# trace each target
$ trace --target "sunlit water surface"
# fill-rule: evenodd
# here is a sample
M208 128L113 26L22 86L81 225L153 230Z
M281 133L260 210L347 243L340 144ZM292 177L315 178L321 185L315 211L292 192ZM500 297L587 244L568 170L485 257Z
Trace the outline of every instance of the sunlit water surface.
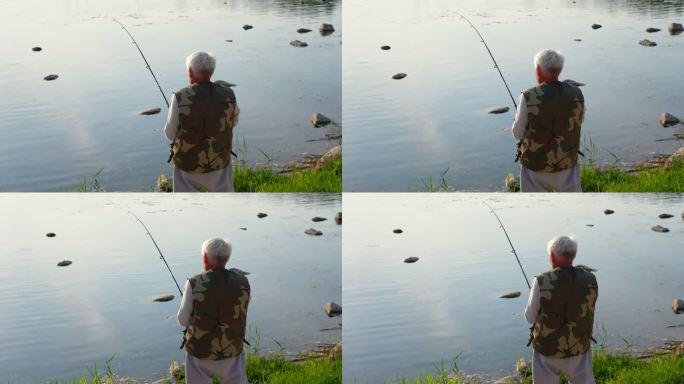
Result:
M472 21L483 35L499 64L517 102L520 92L534 85L533 56L543 48L560 49L567 55L563 77L586 83L582 89L586 98L587 112L583 133L586 145L593 143L597 151L593 157L600 163L614 161L611 151L625 164L646 160L656 153L671 153L684 144L671 139L681 128L662 128L658 121L661 112L684 115L680 63L684 55L684 35L670 36L666 27L672 22L682 22L684 5L681 1L610 1L458 0L404 0L392 2L391 7L380 1L344 0L344 21L346 30L343 60L343 104L345 127L344 191L405 191L424 188L432 176L434 185L446 169L448 184L458 190L494 191L499 189L508 170L518 173L519 166L514 163L515 141L510 132L514 112L492 116L486 112L493 107L512 106L512 102L484 47L475 32L456 12L462 13ZM648 38L659 45L651 48L639 45L638 41ZM391 76L400 72L408 74L404 80L393 80ZM644 32L647 27L659 27L661 32L651 34ZM604 28L592 30L592 23L602 24ZM384 44L392 46L388 52L380 49Z
M648 194L636 195L554 195L552 199L544 195L515 196L486 194L466 196L394 194L380 196L348 194L344 196L345 214L343 273L343 297L346 313L343 334L345 346L343 374L345 383L380 383L395 377L416 377L423 373L432 373L443 362L449 370L456 355L458 368L496 378L510 374L519 356L531 358L530 349L526 348L530 328L522 315L529 291L503 232L482 200L486 200L497 212L511 237L528 277L549 270L546 243L557 234L575 234L580 248L575 262L596 268L599 288L595 322L595 337L609 348L624 347L623 337L637 349L660 344L667 339L684 339L684 328L666 328L684 324L684 318L673 314L670 301L684 296L683 264L684 224L679 214L684 210L684 196ZM502 299L497 296L506 291L521 291L523 295L514 299ZM657 233L650 229L657 224L668 227L670 233ZM415 264L406 264L402 261L409 256L420 257ZM664 220L657 217L662 213L670 213L676 217ZM613 209L615 214L605 216L604 209ZM403 234L393 234L395 228L403 229Z
M0 196L0 231L3 235L0 244L0 312L0 344L4 346L0 358L0 377L3 383L42 383L46 380L70 378L77 374L86 374L95 361L101 369L109 357L116 355L111 365L116 374L141 380L159 379L174 358L183 360L184 352L179 349L182 328L177 324L176 315L180 303L178 291L149 237L127 210L135 212L149 228L182 286L186 278L201 272L201 243L208 238L218 236L231 238L234 249L228 265L251 273L252 299L248 315L248 341L263 352L279 351L281 344L289 355L311 350L322 343L336 343L341 337L341 318L328 318L322 309L325 302L341 302L341 228L331 219L341 207L340 195L240 195L228 197L218 195L149 197L145 195L22 195ZM151 300L160 294L175 294L173 302L156 303ZM303 234L310 226L322 231L322 236L314 237ZM328 221L312 223L313 216L327 217ZM55 265L65 259L74 263L61 268ZM260 211L269 215L261 220L256 216ZM55 238L46 237L47 232L57 233Z
M145 191L154 185L159 172L169 173L167 140L162 133L166 118L166 104L138 52L122 29L112 21L113 16L125 24L141 46L167 97L187 84L185 59L192 51L203 50L213 52L218 59L214 78L237 84L234 89L242 112L239 124L234 131L241 150L246 143L248 164L271 161L279 165L302 159L305 155L323 153L336 142L321 139L337 128L314 129L308 119L316 111L337 121L341 120L341 1L310 2L274 0L126 1L38 1L0 0L0 34L3 38L3 53L0 59L0 86L6 91L0 101L0 175L0 191L70 191L101 169L100 182L109 191ZM318 31L319 23L332 23L338 31L323 37ZM153 107L163 108L159 115L139 116L138 112ZM307 48L292 47L289 42L296 39L308 42ZM59 74L57 81L43 81L47 74ZM297 28L313 29L309 34L297 34ZM34 46L43 47L42 52L32 52ZM244 31L243 24L253 25L253 29Z

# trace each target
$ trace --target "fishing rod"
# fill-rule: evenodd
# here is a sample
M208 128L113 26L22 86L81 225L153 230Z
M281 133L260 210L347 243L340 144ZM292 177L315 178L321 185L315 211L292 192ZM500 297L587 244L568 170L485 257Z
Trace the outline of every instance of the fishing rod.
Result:
M151 74L168 108L171 107L168 100L160 85L160 84L149 63L146 58L139 45L133 36L125 26L119 21L115 18L111 19L121 26L123 30L127 33L143 59L145 63L147 68ZM173 142L171 145L171 154L167 162L170 162L173 156ZM231 155L237 158L237 156L234 151L231 150Z
M531 289L531 287L522 265L513 244L502 222L497 214L490 205L483 200L482 202L490 209L491 213L495 216L501 227L511 247L513 255L514 254L529 289Z
M139 217L129 210L128 213L132 215L143 227L146 231L147 235L150 237L156 248L160 256L160 259L162 259L166 266L180 293L181 297L184 295L176 279L160 249L157 243L152 235L149 230Z
M462 14L458 12L456 12L459 16L465 20L475 31L477 33L486 49L494 64L495 70L496 68L507 90L516 110L517 108L517 104L507 83L501 71L499 66L490 49L483 36L471 21Z

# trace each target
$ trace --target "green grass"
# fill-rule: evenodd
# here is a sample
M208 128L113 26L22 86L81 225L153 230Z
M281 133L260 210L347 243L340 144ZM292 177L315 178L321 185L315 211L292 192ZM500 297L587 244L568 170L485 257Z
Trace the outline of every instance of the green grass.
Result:
M252 169L242 166L235 166L233 172L233 183L236 192L342 192L342 160L339 158L327 162L320 170L312 168L296 171L285 175L277 173L270 169Z
M661 167L650 169L646 169L633 173L626 173L614 167L603 170L593 166L588 166L582 167L581 174L581 182L583 191L588 192L680 192L684 191L684 161L674 162L670 170L666 170Z
M640 384L644 383L655 384L684 384L684 356L669 355L661 357L657 357L647 361L643 361L624 354L612 354L605 352L595 352L593 358L593 365L596 382L600 384ZM386 383L421 384L465 384L458 378L450 378L442 368L436 374L427 374L420 378L413 379L391 380ZM523 384L532 384L531 370L523 375ZM568 384L567 378L561 377L561 384Z

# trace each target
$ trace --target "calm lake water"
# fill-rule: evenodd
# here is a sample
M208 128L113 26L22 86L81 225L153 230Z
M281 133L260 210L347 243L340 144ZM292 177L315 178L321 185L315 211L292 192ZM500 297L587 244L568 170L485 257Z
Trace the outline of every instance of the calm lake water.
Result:
M232 196L204 195L191 197L142 195L11 194L0 196L2 242L0 246L0 287L5 293L0 298L0 344L4 345L0 360L0 375L3 383L42 383L47 379L67 378L86 373L95 361L101 369L106 359L116 354L111 367L120 375L141 380L158 379L167 369L173 357L184 360L184 352L179 349L182 328L177 324L176 315L180 302L177 289L151 241L143 229L127 211L134 211L152 232L180 284L188 277L201 272L201 243L212 236L229 237L233 243L233 252L228 265L251 273L252 299L248 315L249 341L263 352L278 351L280 342L289 355L311 350L321 343L335 343L340 339L342 318L328 318L323 311L323 304L330 301L341 303L341 226L334 224L333 215L341 209L341 195L273 195L269 194ZM174 294L177 298L167 303L152 302L160 294ZM303 232L311 226L323 232L321 237L307 236ZM60 268L55 265L64 258L74 262L71 266ZM312 223L313 216L327 217L328 221ZM56 232L56 238L46 238L46 232ZM265 219L256 218L259 212L268 213Z
M5 138L0 145L0 191L73 191L84 178L104 169L99 179L107 190L146 191L153 186L160 172L172 172L167 162L168 142L163 133L167 109L162 97L138 52L127 35L111 18L116 18L127 26L142 48L168 98L172 92L187 85L185 58L195 50L213 51L218 60L214 78L234 83L241 115L235 134L240 144L246 143L248 163L266 162L265 153L276 165L299 160L306 154L322 153L337 143L322 139L335 128L314 129L309 121L311 114L319 112L337 121L341 120L341 1L311 2L274 0L126 1L38 1L0 0L0 35L7 37L0 60L0 85L7 91L0 103L0 133ZM317 29L321 23L332 23L338 31L328 36L321 36ZM141 116L137 113L151 107L162 107L162 113L151 116ZM308 42L307 48L295 48L288 43L296 39ZM60 76L56 81L44 81L43 77L53 73ZM314 30L307 34L297 34L296 29L305 27ZM31 52L34 46L43 47L42 52ZM253 29L244 31L243 24L254 25Z
M641 349L667 340L684 338L684 328L665 328L684 323L684 317L673 315L671 301L684 295L682 255L684 227L680 214L684 209L684 195L630 194L557 196L484 194L456 195L395 194L373 195L345 194L345 218L343 268L343 297L346 313L343 334L345 349L343 374L345 383L376 383L402 376L414 377L434 370L442 361L450 368L453 357L462 352L456 364L467 372L502 377L510 373L519 355L530 359L531 352L526 346L530 329L523 316L529 290L498 222L481 200L486 200L496 211L506 227L529 277L549 269L546 244L556 234L575 234L579 247L576 263L598 268L599 296L595 321L597 340L603 326L607 331L606 343L609 348L624 347L622 337ZM513 299L499 299L498 294L513 290L521 291L523 296ZM670 233L656 233L650 228L657 224L669 227ZM402 261L411 255L421 258L414 265ZM660 213L670 213L676 217L665 220L657 218ZM403 228L404 234L392 234L394 228ZM607 208L616 211L612 216L602 213Z
M458 190L494 191L499 189L507 172L520 169L514 162L516 141L509 132L513 119L512 102L484 47L475 32L456 12L466 15L480 30L494 54L517 102L519 93L535 84L533 56L543 48L561 49L567 56L562 78L583 82L588 114L582 131L587 144L590 138L598 150L595 158L600 162L613 162L610 150L626 163L647 160L654 153L671 153L684 144L669 139L682 128L662 128L658 122L661 112L684 115L680 63L684 55L684 35L670 36L666 27L672 22L684 22L684 4L680 1L550 1L404 0L392 2L391 8L381 1L344 0L344 19L346 27L343 68L345 138L344 191L403 191L425 189L420 179L437 178L448 168L447 183ZM510 105L511 111L502 115L487 115L489 108ZM646 38L655 41L659 46L650 48L639 45L639 41ZM651 34L644 32L647 27L661 27L661 32ZM408 74L404 80L391 80L393 75L400 72ZM604 28L592 30L592 23L602 24ZM388 51L379 50L385 43L393 47Z

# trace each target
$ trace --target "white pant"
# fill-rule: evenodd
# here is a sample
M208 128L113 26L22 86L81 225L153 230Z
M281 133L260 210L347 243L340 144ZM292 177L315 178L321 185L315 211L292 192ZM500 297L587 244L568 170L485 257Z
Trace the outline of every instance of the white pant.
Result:
M212 384L212 377L215 373L220 379L222 384L248 384L246 373L246 363L244 350L240 355L235 357L221 360L216 360L200 359L186 353L185 368L186 380L186 384Z
M186 172L174 166L173 192L178 192L234 192L232 176L232 165L230 164L224 169L206 173L194 173Z
M554 358L545 356L535 351L533 353L533 361L532 368L534 384L558 384L560 381L560 372L564 373L568 378L571 384L595 384L595 379L593 373L591 349L584 354L578 356L567 358Z
M540 172L534 171L521 167L520 181L521 183L521 192L546 192L551 188L558 192L582 192L580 178L580 166L578 162L574 167L558 172Z

